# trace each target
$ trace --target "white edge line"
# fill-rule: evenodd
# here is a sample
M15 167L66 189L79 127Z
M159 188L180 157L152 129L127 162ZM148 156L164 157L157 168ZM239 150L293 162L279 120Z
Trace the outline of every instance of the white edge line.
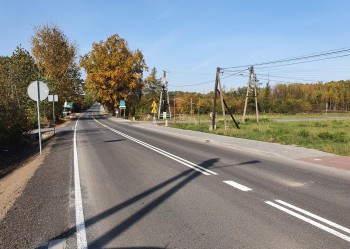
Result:
M284 207L270 201L265 201L265 203L278 209L291 215L304 221L321 229L338 237L350 242L350 237L343 234L328 227L310 219L299 214Z
M210 175L209 173L213 174L214 175L218 175L218 174L212 171L193 163L182 158L165 151L161 149L144 142L125 134L110 127L106 125L105 125L94 118L95 121L104 127L126 138L146 147L163 155L180 163L197 171L205 175Z
M251 191L252 189L238 183L233 181L222 181L225 183L229 185L242 191Z
M350 233L350 229L347 228L333 222L321 217L316 215L312 213L297 207L293 205L280 200L274 200L277 202L281 204L297 211L311 217L320 221L333 227L343 231L347 233Z
M87 249L87 243L85 225L83 210L81 191L80 181L79 170L78 156L77 151L77 147L76 130L78 122L80 118L83 114L78 119L74 127L74 136L73 141L74 153L74 171L75 193L75 198L76 220L76 228L77 244L77 248L80 249Z

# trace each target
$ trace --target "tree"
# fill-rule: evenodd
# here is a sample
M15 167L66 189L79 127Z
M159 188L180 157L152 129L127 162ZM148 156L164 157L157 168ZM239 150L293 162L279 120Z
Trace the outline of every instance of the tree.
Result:
M146 78L144 81L143 96L138 109L138 114L141 115L149 114L151 111L152 102L155 101L158 105L159 96L161 89L162 84L160 78L157 78L157 72L156 68L152 68L151 72L150 73Z
M34 60L27 51L20 47L17 47L11 57L0 57L0 131L0 149L11 144L16 144L20 143L33 126L35 118L35 104L27 97L27 87L29 83L35 79L37 72L34 62Z
M114 113L114 109L118 107L120 100L126 100L129 106L133 106L133 112L136 108L142 97L142 88L144 87L144 83L142 79L143 72L147 67L142 54L140 50L132 51L128 48L127 41L116 34L109 37L106 41L102 41L98 43L93 43L92 50L81 58L80 64L85 70L87 74L86 85L87 89L94 95L96 101L100 102L107 107L109 112Z
M76 95L79 88L79 84L81 84L81 76L75 60L77 55L77 46L71 43L62 30L55 25L43 25L45 26L34 27L35 34L31 37L32 51L35 58L35 61L41 73L40 76L44 78L48 84L51 92L59 95L59 99L61 103L66 100L72 100Z
M271 86L270 85L268 81L264 89L260 89L258 96L258 102L260 105L262 111L266 113L267 113L271 112L272 102Z

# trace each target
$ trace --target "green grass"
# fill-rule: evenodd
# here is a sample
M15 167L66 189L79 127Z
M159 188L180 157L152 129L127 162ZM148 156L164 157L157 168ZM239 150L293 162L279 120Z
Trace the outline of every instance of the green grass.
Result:
M193 130L247 139L284 144L300 146L319 150L339 155L350 156L350 119L340 120L303 121L283 122L279 122L266 118L262 118L258 124L253 119L249 119L244 123L239 124L241 129L236 129L232 121L228 122L230 124L230 128L226 131L224 129L224 125L221 121L217 123L217 129L213 131L209 131L210 123L203 123L197 124L191 123L181 124L177 123L175 127L184 129Z

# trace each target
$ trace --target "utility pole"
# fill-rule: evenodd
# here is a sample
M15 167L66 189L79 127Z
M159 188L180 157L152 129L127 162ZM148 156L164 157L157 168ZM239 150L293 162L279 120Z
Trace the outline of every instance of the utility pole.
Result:
M256 75L254 72L254 67L252 66L251 65L250 70L249 77L247 87L247 89L245 103L243 115L243 118L242 122L245 122L246 111L247 109L248 101L250 90L252 83L253 83L254 88L254 92L255 104L256 112L257 122L259 122L258 109L257 94L257 90L256 81L257 83Z
M168 83L166 79L166 71L163 70L163 76L162 80L163 84L162 85L162 89L160 95L159 105L158 118L159 120L161 112L162 113L167 112L167 108L171 119L171 109L169 96L168 89Z
M219 77L220 72L220 68L218 67L217 66L216 75L215 83L214 94L214 101L213 105L212 122L212 130L215 130L216 128L216 106L217 92Z
M218 83L220 90L219 89L220 94L220 98L221 102L222 110L224 121L224 129L226 132L227 128L226 116L225 109L223 96L223 92L220 78L220 73L219 71L218 82Z
M162 90L160 92L160 96L158 108L158 119L160 119L160 117L162 109L162 99L163 95L162 97L164 89L164 85L162 85Z
M259 117L258 106L257 91L257 83L256 74L254 74L254 94L255 100L256 116L257 122L259 122Z
M200 124L200 96L198 99L198 124Z

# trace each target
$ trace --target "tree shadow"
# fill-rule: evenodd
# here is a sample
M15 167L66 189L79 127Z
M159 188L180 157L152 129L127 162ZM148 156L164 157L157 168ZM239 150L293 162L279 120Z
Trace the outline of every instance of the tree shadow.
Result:
M89 248L102 248L112 240L116 238L126 231L132 226L134 225L172 196L189 183L198 177L203 175L201 173L190 169L189 169L163 182L158 184L151 188L101 213L85 221L85 227L87 228L92 226L98 222L111 216L137 202L179 180L181 181L136 212L119 223L106 233L92 241L88 245ZM74 226L53 239L73 237L76 231L76 226ZM199 165L203 167L209 168L219 161L218 157L204 161ZM162 248L160 247L127 247L130 248Z

